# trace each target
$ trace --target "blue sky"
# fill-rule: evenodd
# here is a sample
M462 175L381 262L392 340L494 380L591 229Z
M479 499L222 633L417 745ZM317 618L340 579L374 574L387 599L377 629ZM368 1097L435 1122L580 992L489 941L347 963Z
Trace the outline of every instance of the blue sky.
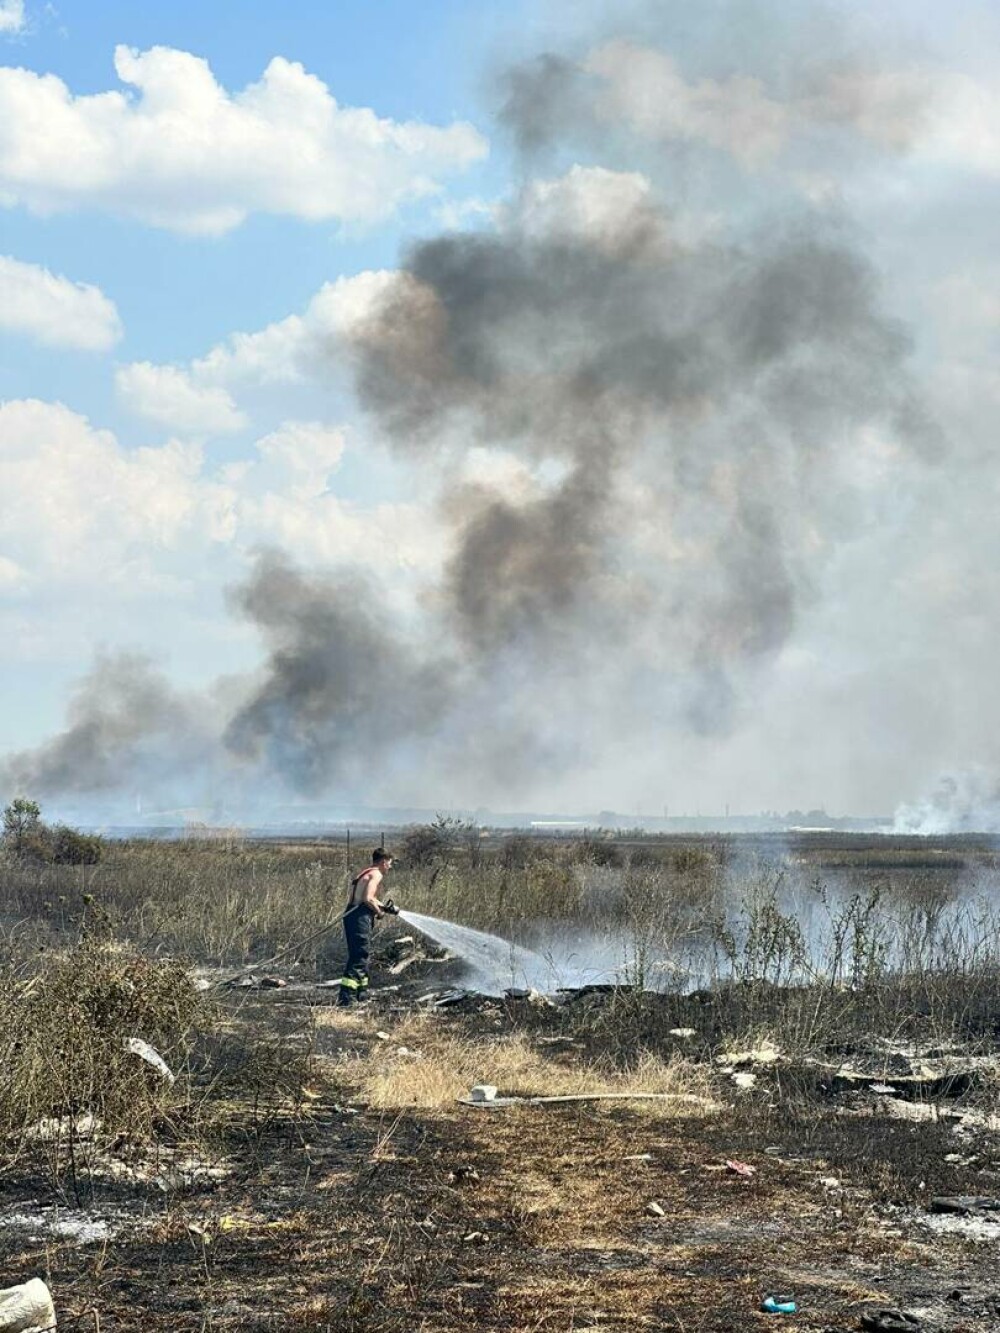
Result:
M358 405L351 379L373 310L400 285L399 263L419 238L471 230L519 242L601 246L639 217L655 216L683 253L753 246L787 226L835 231L872 266L884 318L897 321L946 461L933 482L909 461L906 442L863 433L844 445L861 478L854 537L823 550L823 521L800 495L802 550L789 555L804 593L794 635L740 683L760 704L722 743L664 722L663 752L634 765L597 718L589 770L552 778L552 801L635 808L653 788L674 808L809 806L892 808L944 767L996 762L968 700L982 691L994 638L980 608L994 604L996 478L990 465L1000 393L994 365L1000 320L994 221L1000 193L1000 21L992 4L840 3L790 8L777 0L569 5L561 0L339 0L335 3L0 1L0 501L0 688L20 705L4 717L0 754L34 746L63 727L74 684L101 653L143 652L184 691L238 690L260 663L260 638L228 610L227 589L244 577L259 546L276 547L307 571L360 565L379 581L390 612L408 627L433 614L457 535L447 509L464 486L524 504L558 485L563 460L481 436L421 470ZM553 50L578 71L593 105L575 108L548 157L520 161L496 117L500 74L510 62ZM662 567L665 581L648 595L674 606L685 589L681 540L649 518L639 549L607 550L608 568ZM652 714L672 719L678 681L663 686L662 654L640 664ZM822 757L804 766L790 719L824 719ZM940 723L919 734L928 672L948 681ZM863 591L884 586L898 611L892 636ZM872 737L861 756L843 750L851 727ZM640 469L621 486L641 515ZM677 496L650 494L653 513L671 510ZM539 798L493 788L482 799ZM386 796L412 798L404 780Z
M490 93L481 83L484 55L498 29L516 22L516 7L486 0L473 6L439 0L420 5L401 3L268 5L249 3L191 4L62 4L51 12L28 4L28 30L0 46L0 60L62 78L76 94L98 93L117 86L112 53L120 43L141 50L161 44L207 58L221 84L234 89L255 81L275 54L297 61L326 82L340 103L374 107L381 116L444 123L457 119L482 120ZM428 223L426 207L417 204L375 229L254 216L225 238L189 238L85 209L43 218L15 209L0 215L4 250L98 286L115 298L126 333L117 351L124 358L175 360L222 338L235 328L256 328L300 306L328 277L395 263L402 240ZM107 384L76 363L53 366L52 359L5 338L0 355L0 394L30 393L73 398L82 410L106 416L114 410ZM503 168L489 159L465 175L458 192L497 192Z

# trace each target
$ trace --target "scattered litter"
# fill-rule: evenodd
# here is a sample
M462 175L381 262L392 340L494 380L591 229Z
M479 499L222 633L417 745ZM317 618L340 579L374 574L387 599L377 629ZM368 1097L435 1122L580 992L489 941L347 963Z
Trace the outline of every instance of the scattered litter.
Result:
M462 1165L449 1172L449 1183L458 1185L479 1183L481 1179L480 1174L476 1168L468 1165Z
M744 1178L753 1178L756 1174L757 1169L753 1166L737 1160L731 1159L727 1159L724 1163L725 1169Z
M398 1046L395 1051L396 1055L403 1058L418 1059L422 1059L422 1052L416 1051L404 1046Z
M204 992L212 989L212 983L208 978L200 977L193 978L193 988L198 992Z
M898 1089L892 1085L880 1082L874 1082L869 1085L869 1091L878 1095L898 1095Z
M175 1076L161 1056L154 1048L141 1039L133 1037L126 1040L125 1047L129 1052L137 1056L153 1069L171 1085L176 1081Z
M660 1218L665 1217L665 1211L661 1205L655 1201L650 1201L646 1206L646 1212L652 1216Z
M252 974L246 974L241 976L233 978L228 984L230 988L237 989L246 989L258 987L258 979Z
M473 1231L462 1237L463 1243L470 1244L480 1244L485 1243L489 1240L487 1233L480 1231Z
M258 984L261 989L274 989L285 988L288 984L286 980L277 976L269 975L261 978Z
M380 1030L374 1034L377 1041L386 1041L390 1040L390 1033Z
M468 999L471 993L467 990L458 988L454 988L441 993L438 993L434 999L434 1007L447 1007L462 1003Z
M830 1191L839 1190L842 1186L842 1181L837 1177L829 1176L820 1178L819 1183L825 1190Z
M474 1102L491 1102L496 1099L498 1091L497 1087L493 1085L480 1084L474 1086L470 1092L470 1099Z
M653 1160L653 1154L646 1152L647 1153L635 1154L626 1156L621 1159L624 1162L648 1162Z
M797 1309L795 1301L789 1296L783 1295L769 1295L762 1302L760 1308L762 1312L773 1314L795 1314Z
M679 1028L670 1029L668 1035L680 1038L690 1038L696 1036L696 1029L683 1027Z
M51 1294L46 1284L41 1279L35 1278L26 1283L0 1291L0 1329L12 1333L29 1333L56 1328L56 1316Z
M748 1071L733 1071L730 1076L733 1082L739 1090L746 1092L751 1090L756 1086L757 1080L757 1075Z
M914 1315L894 1307L882 1307L863 1312L860 1317L861 1328L868 1333L916 1333L920 1328L920 1320Z

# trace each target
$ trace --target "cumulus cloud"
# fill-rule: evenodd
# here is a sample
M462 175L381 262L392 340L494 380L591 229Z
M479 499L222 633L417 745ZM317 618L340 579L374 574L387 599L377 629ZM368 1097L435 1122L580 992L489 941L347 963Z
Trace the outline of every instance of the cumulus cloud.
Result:
M343 430L331 428L320 422L293 422L285 422L280 428L258 441L257 449L263 459L278 464L286 470L290 478L294 495L307 498L321 496L326 489L330 474L339 466L345 446L345 434Z
M197 385L186 371L171 365L155 365L149 362L136 362L119 367L115 378L116 390L123 405L136 414L184 434L196 436L222 434L240 430L249 423L225 388Z
M396 273L386 270L364 272L325 283L312 299L303 313L289 316L258 331L236 333L190 365L192 381L201 384L235 386L243 384L278 385L298 385L314 378L329 376L329 349L338 345L377 307L381 294L390 289L397 280Z
M424 566L436 552L416 506L381 504L366 510L328 492L326 482L345 449L345 432L316 422L287 422L266 437L239 463L212 470L199 444L172 440L159 447L126 448L111 431L94 428L86 418L60 404L18 399L0 405L0 494L19 497L17 503L0 506L0 592L17 590L28 579L49 590L87 589L112 598L199 577L206 552L228 550L238 557L262 544L279 543L300 559L331 562L344 559L385 569Z
M23 31L26 23L24 0L0 0L0 34L15 34Z
M97 286L75 282L39 266L0 255L0 330L24 334L48 346L77 348L85 350L107 350L122 336L121 322L115 304Z
M216 235L230 231L255 211L307 219L371 223L387 217L405 200L433 192L444 175L466 168L486 153L486 142L472 126L459 122L443 128L414 121L398 122L378 116L372 109L341 106L326 85L298 63L275 56L258 82L232 93L220 85L206 61L184 51L159 46L143 52L120 46L115 49L115 72L128 89L76 96L60 78L20 68L0 68L0 203L21 204L42 215L80 207L99 208L178 231Z

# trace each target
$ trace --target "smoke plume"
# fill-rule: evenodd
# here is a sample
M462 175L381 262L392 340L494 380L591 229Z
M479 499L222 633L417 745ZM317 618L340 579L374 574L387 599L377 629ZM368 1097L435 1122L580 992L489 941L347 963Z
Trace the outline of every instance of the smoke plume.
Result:
M449 549L439 575L402 619L384 613L385 592L351 568L311 574L276 552L259 555L229 606L259 632L265 657L257 677L229 688L226 708L178 697L147 664L124 658L102 662L73 701L68 731L37 751L8 760L2 781L37 794L113 789L143 771L150 782L170 781L188 765L203 765L235 782L312 795L367 790L366 753L413 791L461 765L466 803L518 790L571 765L596 767L623 735L724 735L739 727L760 680L794 636L845 551L877 526L887 494L933 457L941 442L909 375L910 338L887 312L878 272L843 213L761 190L714 218L691 211L674 177L677 144L711 176L722 152L751 172L781 155L805 129L852 126L862 141L906 149L924 107L911 84L876 89L844 68L815 72L781 102L760 81L729 76L685 82L670 54L611 43L584 59L552 52L509 73L500 120L524 158L524 182L488 226L413 243L392 278L372 285L366 305L321 350L331 371L349 364L360 403L415 485L434 495ZM513 462L518 483L478 468L482 456ZM627 70L671 96L632 96ZM529 174L540 157L555 164L549 177Z

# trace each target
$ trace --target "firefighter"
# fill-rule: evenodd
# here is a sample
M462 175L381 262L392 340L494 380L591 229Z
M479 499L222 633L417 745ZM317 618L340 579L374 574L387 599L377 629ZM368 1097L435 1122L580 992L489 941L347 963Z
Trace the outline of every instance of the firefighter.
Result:
M343 918L348 957L340 982L338 1004L342 1006L350 1005L366 996L369 983L368 969L374 923L388 912L394 914L396 910L391 901L384 902L379 899L378 892L386 873L392 868L392 856L380 846L372 852L372 864L352 880L350 897Z

